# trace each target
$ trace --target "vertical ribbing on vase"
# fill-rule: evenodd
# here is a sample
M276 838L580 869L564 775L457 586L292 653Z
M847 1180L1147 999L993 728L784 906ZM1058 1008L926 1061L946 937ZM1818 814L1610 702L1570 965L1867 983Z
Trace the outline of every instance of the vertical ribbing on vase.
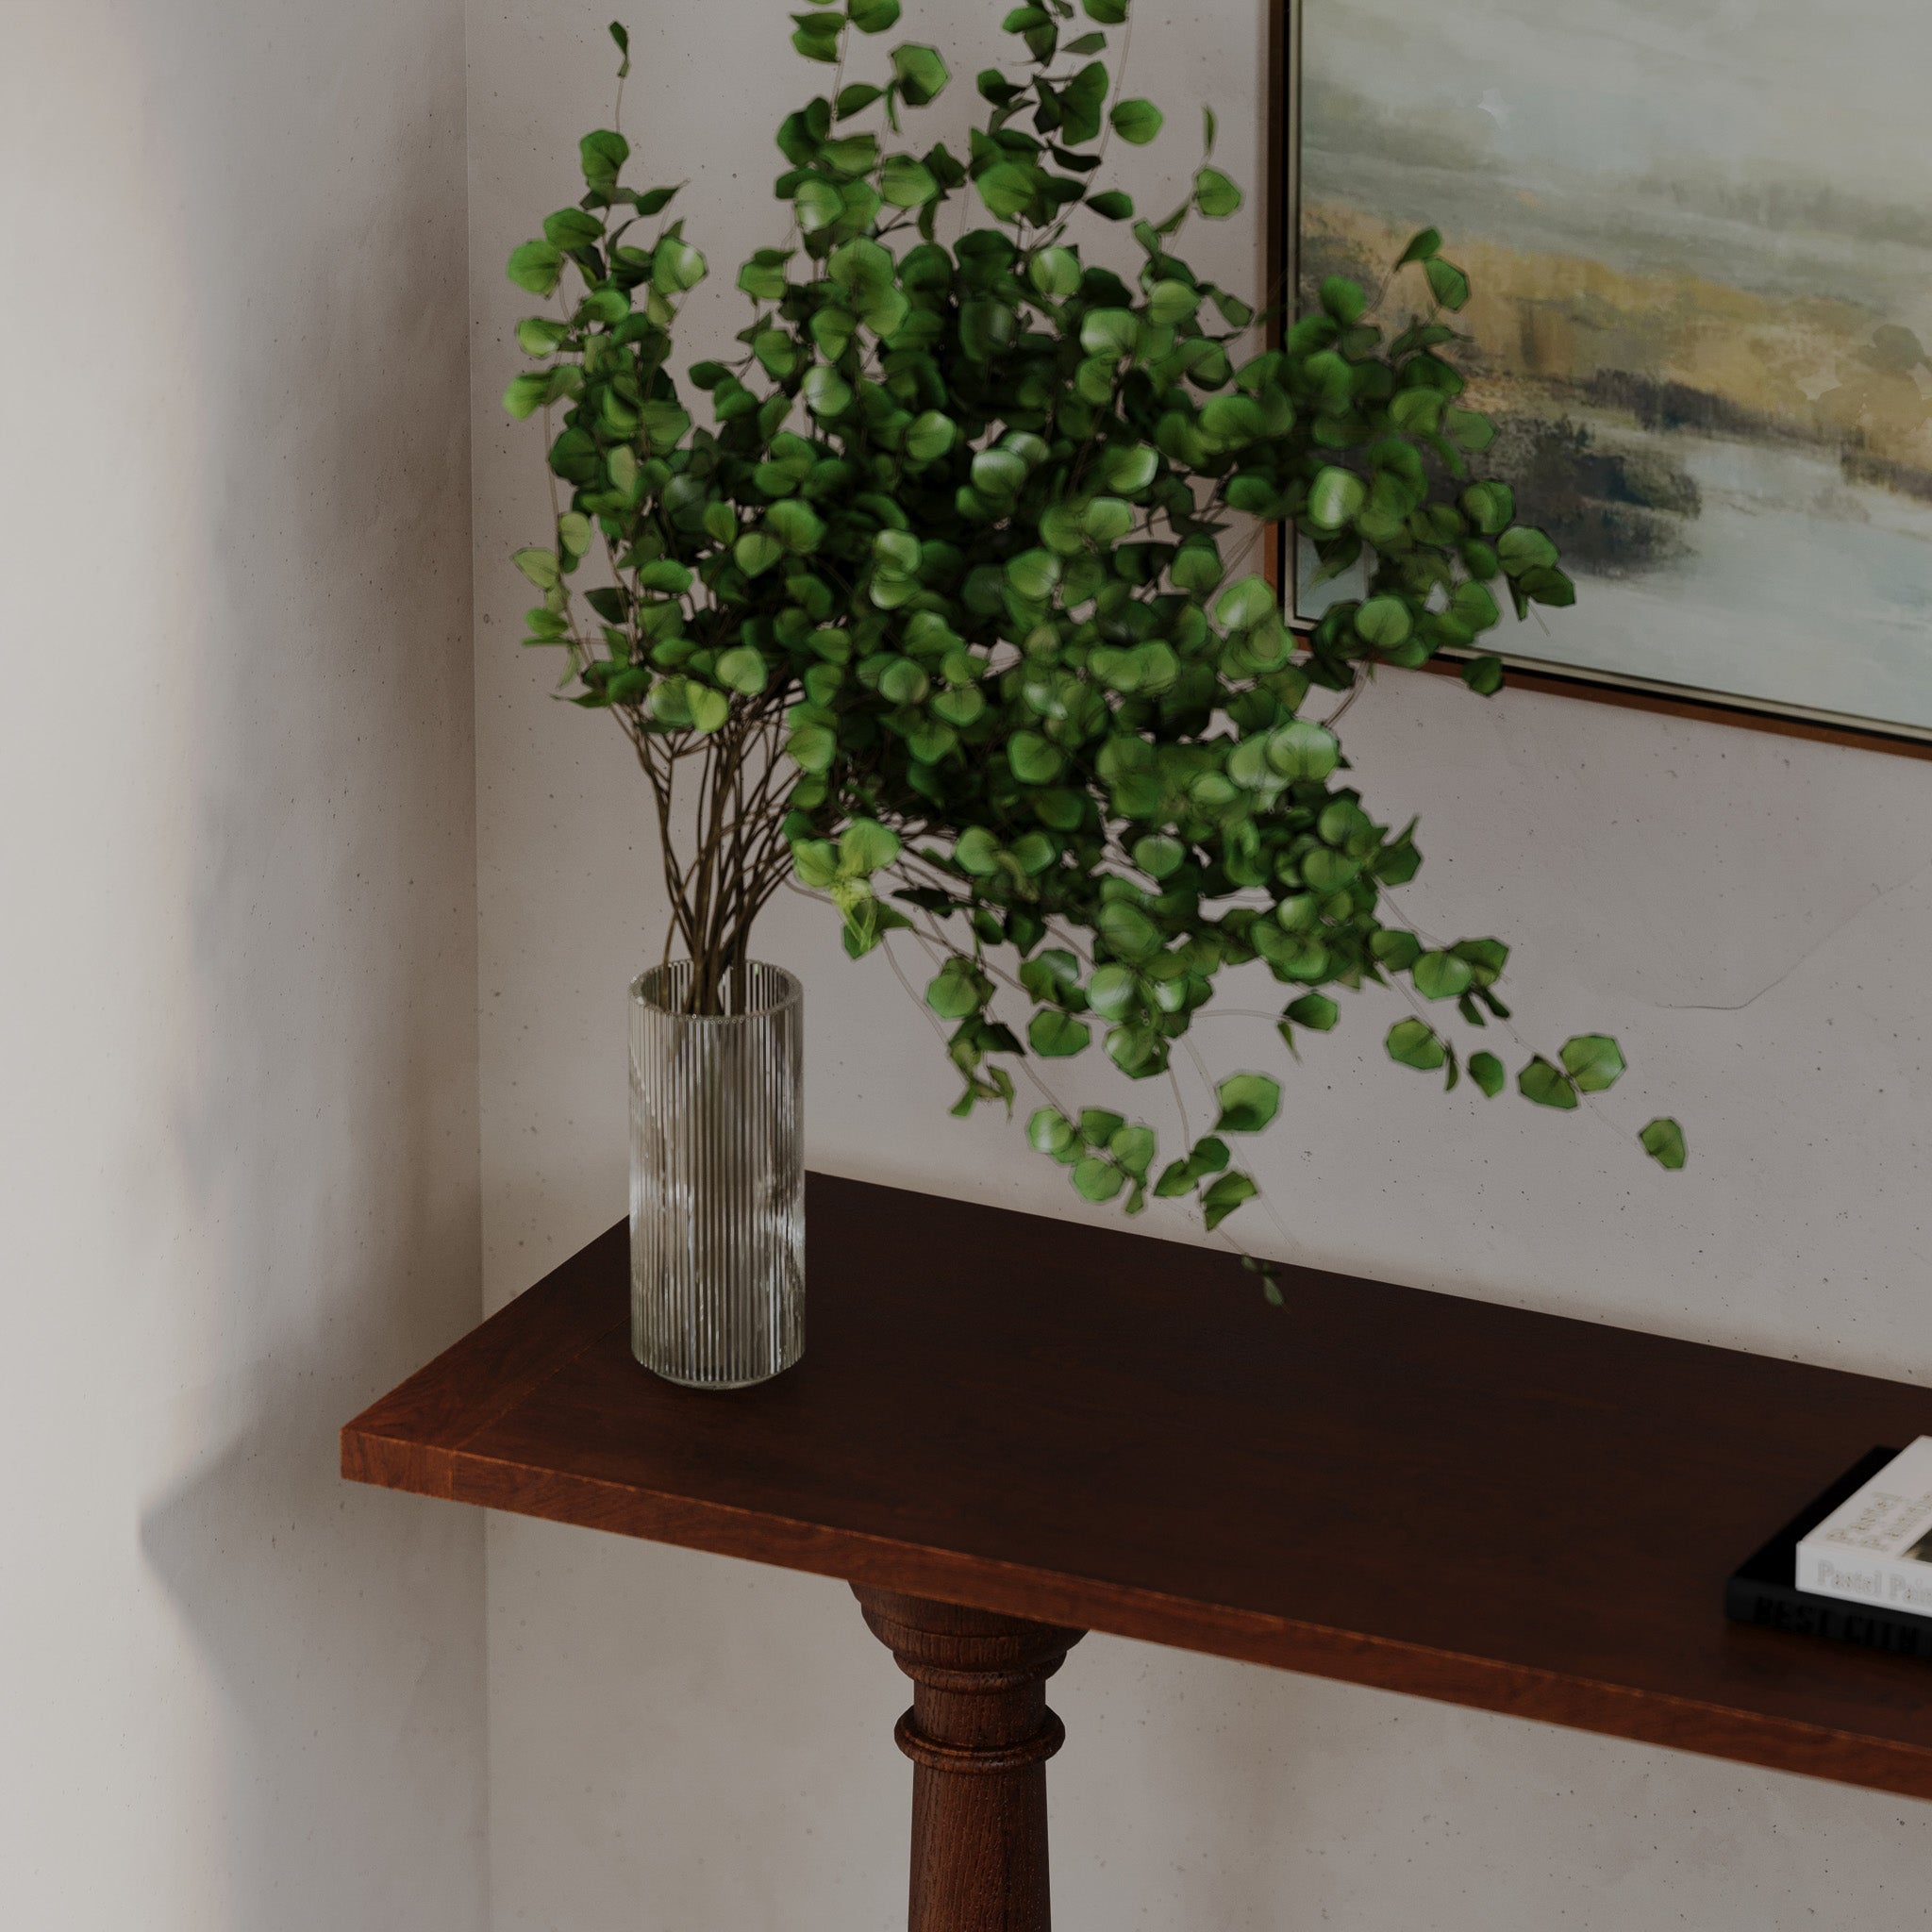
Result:
M630 989L632 1350L641 1363L670 1379L698 1387L728 1388L766 1379L798 1361L804 1343L804 1182L802 1125L803 1001L799 980L780 968L755 962L746 970L744 1011L707 1016L679 1011L691 983L691 963L683 961L641 974Z

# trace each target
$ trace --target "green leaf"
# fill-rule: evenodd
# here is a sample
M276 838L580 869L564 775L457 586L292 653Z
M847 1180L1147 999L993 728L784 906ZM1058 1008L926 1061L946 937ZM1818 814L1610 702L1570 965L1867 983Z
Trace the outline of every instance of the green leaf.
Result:
M1504 681L1503 660L1492 653L1475 658L1464 664L1461 671L1462 679L1472 691L1485 696L1492 695L1501 689Z
M1554 608L1568 608L1575 603L1575 586L1562 571L1533 566L1523 573L1515 581L1517 589L1530 601Z
M1036 191L1035 170L1019 162L1003 162L995 165L978 177L976 186L981 198L990 211L1002 220L1011 220L1032 206Z
M1224 1175L1210 1186L1203 1196L1204 1217L1207 1228L1211 1232L1239 1207L1258 1194L1259 1189L1248 1175L1231 1172Z
M729 715L729 702L724 693L703 686L691 685L688 690L692 726L701 734L710 734L723 726Z
M806 555L816 549L825 535L825 525L808 504L795 499L788 499L774 504L766 516L767 526L788 551L795 555Z
M514 552L511 559L529 581L541 590L551 590L561 582L558 558L551 550L530 547Z
M579 141L580 165L587 185L594 189L607 189L614 185L616 177L629 156L629 144L623 135L613 130L602 129L588 134Z
M1507 485L1492 481L1485 481L1470 485L1459 500L1461 508L1479 531L1488 536L1495 536L1509 526L1514 515L1513 493Z
M652 285L661 294L668 295L685 291L696 286L708 273L706 259L699 250L680 239L666 238L653 253Z
M1155 879L1164 879L1176 871L1186 858L1186 848L1177 839L1165 835L1148 835L1138 840L1132 849L1135 864Z
M1431 255L1424 262L1424 271L1432 292L1442 307L1454 310L1459 309L1468 302L1470 285L1464 273L1438 256Z
M1046 1107L1034 1111L1027 1123L1027 1139L1034 1149L1056 1159L1070 1163L1079 1143L1078 1128L1055 1108Z
M547 241L530 241L512 250L507 264L507 275L515 285L532 293L546 296L555 291L560 273L563 257L561 251Z
M1210 539L1196 537L1182 542L1170 566L1170 578L1177 589L1205 594L1219 583L1224 571L1218 550Z
M756 260L748 261L740 269L737 281L738 288L758 302L778 302L784 298L789 280L782 262L762 262Z
M826 724L808 722L794 728L787 743L788 753L807 773L821 775L830 771L839 752L839 741L836 732Z
M1118 102L1112 108L1109 117L1112 127L1124 141L1137 145L1148 144L1157 137L1163 124L1163 115L1152 102L1140 98L1131 98Z
M910 106L923 107L938 96L949 80L949 71L940 54L930 46L908 43L895 48L891 55L892 72L899 82L902 98Z
M659 558L645 564L638 573L639 589L674 595L681 595L690 590L694 577L689 568L673 558Z
M1108 1143L1108 1151L1118 1164L1137 1181L1144 1181L1157 1149L1157 1140L1154 1131L1143 1124L1124 1125L1112 1135Z
M525 420L548 400L550 376L547 371L521 375L512 380L503 394L503 408L511 417L518 420Z
M1280 775L1291 781L1317 781L1326 778L1340 763L1340 743L1334 734L1325 727L1306 720L1294 720L1270 733L1267 742L1267 760Z
M1333 999L1318 992L1309 992L1291 1002L1286 1009L1286 1017L1295 1023L1319 1031L1332 1030L1339 1022L1339 1007Z
M1059 775L1064 764L1063 755L1042 736L1035 732L1023 730L1015 733L1008 741L1008 758L1014 776L1023 784L1038 786L1050 784Z
M1468 1062L1468 1073L1487 1097L1494 1098L1502 1091L1507 1080L1506 1070L1501 1060L1494 1055L1486 1051L1480 1051L1472 1056Z
M1412 630L1412 620L1407 608L1400 598L1386 593L1367 599L1355 613L1355 628L1364 641L1384 652L1393 651L1407 641Z
M1385 1041L1386 1051L1391 1059L1420 1071L1433 1071L1443 1067L1447 1057L1443 1043L1429 1025L1419 1018L1409 1018L1399 1022L1391 1027Z
M954 854L955 860L963 871L974 876L988 876L999 869L999 842L991 833L984 826L971 825L958 838Z
M1500 611L1493 596L1484 584L1474 581L1464 581L1457 586L1450 602L1450 611L1464 624L1478 631L1495 625L1500 620Z
M1554 568L1558 560L1558 553L1555 544L1541 529L1518 525L1503 532L1496 544L1496 551L1506 572L1515 576L1533 567Z
M846 11L849 19L862 33L874 34L886 30L897 22L901 13L900 0L848 0Z
M908 208L922 206L939 195L939 182L925 165L908 154L896 154L886 158L880 173L880 192L886 202L896 207Z
M802 233L811 235L837 223L844 214L844 202L837 189L822 177L808 176L798 183L792 197L795 214ZM783 276L778 275L777 296L783 295Z
M1411 932L1391 928L1384 928L1374 933L1370 942L1371 953L1379 962L1394 972L1409 971L1423 951L1421 943Z
M1686 1164L1687 1149L1682 1129L1674 1118L1658 1117L1646 1124L1640 1132L1639 1139L1645 1151L1665 1169L1680 1170Z
M1078 1124L1081 1136L1086 1144L1091 1147L1105 1149L1110 1142L1112 1138L1125 1124L1124 1115L1109 1110L1086 1108L1081 1111Z
M1039 293L1057 298L1064 298L1077 291L1083 275L1079 259L1072 250L1057 245L1039 250L1028 266L1028 278Z
M799 840L791 842L794 870L802 884L811 891L824 891L834 883L837 877L836 855L830 841L822 840Z
M1145 445L1116 444L1108 447L1101 458L1101 474L1109 488L1124 494L1135 493L1152 483L1158 469L1158 456L1157 451Z
M1089 311L1082 321L1080 341L1085 354L1115 359L1134 355L1141 343L1141 324L1129 310L1114 308L1097 308Z
M762 530L748 532L737 541L733 552L735 559L747 577L755 578L779 562L785 554L783 547L776 538Z
M1024 458L1008 449L994 448L980 451L973 459L971 473L974 487L983 495L996 501L1010 499L1024 487L1027 473Z
M1089 17L1103 25L1121 25L1127 19L1128 0L1082 0L1083 9Z
M1158 926L1140 908L1125 901L1114 900L1102 904L1095 916L1095 924L1100 934L1113 952L1128 962L1141 962L1161 949L1162 936ZM1099 1001L1090 991L1090 999L1098 1009Z
M1534 1103L1562 1110L1574 1110L1578 1105L1576 1090L1568 1075L1539 1055L1518 1075L1519 1091Z
M956 439L957 431L952 420L938 410L928 410L915 419L906 432L903 447L905 455L913 461L924 463L936 460L949 452Z
M1276 1118L1282 1094L1279 1083L1270 1076L1257 1074L1239 1074L1221 1081L1216 1089L1220 1110L1214 1132L1257 1133Z
M939 1017L958 1020L978 1011L984 1000L984 991L970 962L958 957L948 960L927 987L926 1003Z
M1309 490L1308 517L1322 530L1339 530L1359 512L1367 499L1367 490L1359 477L1339 467L1327 466L1320 471Z
M1346 276L1336 275L1325 277L1320 286L1319 296L1323 308L1343 328L1350 328L1360 319L1367 308L1367 298L1359 283Z
M720 682L746 695L757 695L764 690L769 676L769 669L762 656L755 647L741 645L723 654L718 659L714 674Z
M1090 1008L1103 1018L1114 1022L1124 1019L1131 1010L1137 998L1138 985L1137 975L1129 965L1108 962L1095 968L1088 984L1087 996Z
M552 318L529 317L518 323L516 334L520 347L531 356L544 356L553 353L569 336L569 325Z
M1473 978L1473 970L1469 962L1445 950L1423 953L1411 969L1411 976L1417 991L1425 998L1433 1001L1457 997L1469 988Z
M845 21L839 15L800 15L791 16L797 25L791 38L792 45L803 57L828 64L836 64L841 58L840 40Z
M1075 1190L1083 1198L1092 1203L1103 1203L1115 1197L1127 1183L1126 1172L1109 1159L1088 1155L1074 1166L1073 1179Z
M1626 1067L1616 1040L1607 1036L1591 1034L1572 1037L1560 1048L1560 1059L1578 1090L1584 1092L1603 1091L1613 1086Z
M902 844L898 834L872 818L858 818L845 827L839 840L840 871L848 877L864 876L893 863L900 856Z
M591 246L604 237L605 227L603 222L586 210L569 208L555 212L545 218L543 225L545 239L559 249L566 252Z
M1158 282L1150 291L1147 311L1149 321L1157 327L1174 327L1192 318L1202 299L1201 291L1183 281L1169 279Z
M1279 614L1279 604L1274 588L1260 575L1251 575L1226 589L1216 601L1214 612L1217 621L1229 630L1245 630Z
M1410 242L1397 262L1398 267L1427 260L1435 256L1441 245L1441 239L1439 231L1432 227L1419 232Z
M825 364L818 364L808 373L801 387L801 391L808 408L820 418L836 418L852 406L853 391L836 370Z
M1211 219L1224 219L1237 211L1242 204L1242 192L1229 177L1217 169L1203 166L1194 176L1194 204L1205 217Z
M1043 1058L1067 1058L1082 1052L1091 1043L1091 1026L1075 1016L1057 1008L1047 1008L1036 1012L1028 1027L1028 1041L1034 1052Z
M1020 596L1036 601L1043 600L1050 596L1060 579L1061 566L1059 558L1046 549L1034 549L1021 553L1008 560L1005 573L1007 580Z
M1085 205L1093 212L1112 221L1118 221L1131 218L1136 210L1131 196L1121 191L1107 191L1090 197Z
M594 538L594 531L589 518L576 511L563 512L557 522L560 550L579 558L590 551Z

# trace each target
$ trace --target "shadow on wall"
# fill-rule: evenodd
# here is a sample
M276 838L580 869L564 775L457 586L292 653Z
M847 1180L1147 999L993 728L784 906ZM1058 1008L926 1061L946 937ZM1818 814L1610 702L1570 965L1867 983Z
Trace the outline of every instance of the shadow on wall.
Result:
M486 1921L482 1524L473 1514L349 1488L337 1475L337 1427L476 1318L478 1292L475 1054L474 771L470 685L467 400L464 383L463 18L459 0L346 0L313 9L184 0L168 9L131 9L158 164L176 178L200 366L180 372L204 429L208 610L171 668L193 705L192 884L178 974L191 989L172 1114L155 1131L199 1270L191 1305L166 1312L170 1333L206 1351L185 1377L212 1453L141 1518L140 1546L206 1659L217 1697L205 1721L227 1782L226 1804L181 1812L187 1857L222 1874L227 1912L210 1932L479 1932Z
M234 1932L334 1932L347 1923L375 1932L484 1926L482 1758L452 1716L479 1707L482 1572L476 1528L465 1513L373 1491L347 1493L333 1473L333 1430L312 1413L293 1427L287 1407L268 1400L263 1422L149 1511L141 1522L142 1554L173 1596L225 1700L226 1799L219 1822L220 1841L194 1848L220 1867ZM278 1394L308 1382L306 1408L314 1410L312 1370L291 1363Z

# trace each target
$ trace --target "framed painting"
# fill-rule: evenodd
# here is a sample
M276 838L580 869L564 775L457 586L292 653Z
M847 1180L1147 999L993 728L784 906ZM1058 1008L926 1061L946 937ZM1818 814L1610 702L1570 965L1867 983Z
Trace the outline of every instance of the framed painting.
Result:
M1932 8L1918 0L1291 0L1279 23L1283 266L1307 304L1324 275L1348 273L1374 291L1414 232L1435 225L1475 291L1457 321L1474 398L1500 426L1485 465L1515 485L1524 516L1549 530L1579 589L1576 606L1506 625L1494 647L1531 674L1830 727L1819 734L1932 741L1932 126L1923 91L1932 61ZM1290 561L1298 613L1317 614L1322 594Z

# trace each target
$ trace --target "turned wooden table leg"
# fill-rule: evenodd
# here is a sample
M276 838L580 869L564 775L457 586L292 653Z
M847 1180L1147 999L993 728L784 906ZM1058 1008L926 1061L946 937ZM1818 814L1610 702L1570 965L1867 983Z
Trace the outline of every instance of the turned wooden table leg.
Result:
M867 1622L914 1683L914 1702L896 1726L896 1741L914 1765L908 1932L1049 1932L1050 1910L1045 1761L1064 1741L1064 1727L1045 1703L1045 1682L1084 1632L854 1585Z

